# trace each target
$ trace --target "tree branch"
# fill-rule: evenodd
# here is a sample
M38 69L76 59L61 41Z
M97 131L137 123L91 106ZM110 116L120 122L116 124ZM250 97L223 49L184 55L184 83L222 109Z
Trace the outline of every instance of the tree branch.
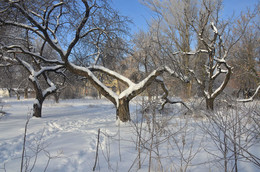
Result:
M163 110L165 105L168 103L171 104L175 104L180 103L184 106L190 111L191 111L189 107L188 109L188 106L182 101L171 101L168 97L168 95L169 93L167 88L163 81L157 78L154 80L159 84L160 84L161 87L164 92L164 95L160 98L164 100L164 102L162 104L161 110Z
M118 73L102 66L95 66L97 65L89 67L88 68L89 70L93 72L97 71L102 72L106 74L115 78L121 82L127 85L128 86L135 84L130 80L122 75L121 75Z
M72 49L76 44L80 38L80 33L88 19L89 18L90 10L88 3L86 0L81 0L84 4L86 10L85 12L85 16L84 16L76 30L75 36L74 38L69 45L67 51L65 55L65 57L64 61L67 62L68 62L68 57L70 54L72 50Z
M256 90L254 94L252 94L254 95L247 99L238 99L237 102L244 102L244 103L253 101L254 99L257 95L260 89L260 85L259 85Z
M51 60L47 59L44 57L36 53L35 53L25 50L21 46L17 45L11 45L13 46L3 47L3 48L8 50L8 53L21 53L25 54L30 55L39 59L47 63L55 64L64 65L64 62L57 60ZM18 49L21 51L16 50L14 49Z

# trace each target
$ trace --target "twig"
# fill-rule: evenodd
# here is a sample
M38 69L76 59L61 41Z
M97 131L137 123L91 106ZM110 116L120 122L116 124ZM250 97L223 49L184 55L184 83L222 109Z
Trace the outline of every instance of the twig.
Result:
M100 129L99 127L98 132L97 144L96 151L95 162L94 165L93 170L94 172L96 167L98 156L99 142L100 134Z
M28 118L25 124L24 136L23 140L22 155L21 163L20 172L23 172L24 159L25 157L24 158L25 153L26 139L27 134L27 130L30 118Z

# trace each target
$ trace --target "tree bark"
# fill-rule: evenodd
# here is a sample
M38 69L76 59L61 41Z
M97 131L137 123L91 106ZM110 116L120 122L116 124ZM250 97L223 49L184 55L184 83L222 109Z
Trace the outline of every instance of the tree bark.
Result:
M27 99L28 99L28 90L27 86L24 90L24 98Z
M214 110L214 99L212 98L206 98L206 106L208 110Z
M11 95L11 90L12 92L11 88L6 89L8 90L9 98L13 97Z
M127 98L123 97L124 98L119 99L119 105L118 105L116 113L118 119L119 118L122 122L126 122L131 120L130 117L129 104L129 100Z
M36 98L36 99L33 105L33 116L38 118L42 117L42 108L43 100L40 100Z
M60 95L62 93L58 92L55 92L53 95L56 103L59 103Z

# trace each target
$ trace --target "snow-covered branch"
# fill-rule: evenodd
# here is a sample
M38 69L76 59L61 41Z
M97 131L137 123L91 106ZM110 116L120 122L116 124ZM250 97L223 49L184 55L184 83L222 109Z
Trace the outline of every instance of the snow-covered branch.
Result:
M34 76L37 77L41 75L43 73L47 71L56 71L62 68L64 68L64 66L62 65L57 65L55 66L47 66L45 67L41 66L41 69L37 72L34 73Z
M9 57L2 54L0 54L0 59L1 59L5 62L9 64L16 64L19 62L17 60ZM2 63L2 65L3 65L3 64Z
M181 73L178 73L171 69L170 67L166 66L165 65L164 70L170 74L172 76L177 78L186 83L190 82L189 81L189 78Z
M179 75L179 74L170 69L169 67L165 66L164 67L160 67L155 70L152 72L144 79L140 82L136 84L131 84L128 89L127 89L124 91L119 95L119 99L123 97L128 97L129 101L137 95L144 91L150 84L156 80L156 78L165 72L168 72L170 75L178 78L185 82L188 82L188 77Z
M0 67L8 67L13 65L11 63L7 63L5 64L0 64Z
M41 111L43 102L47 96L57 91L57 87L56 86L50 79L48 75L48 72L52 71L56 71L64 67L63 65L47 66L42 66L39 64L37 64L38 68L40 68L37 72L32 65L18 57L14 54L15 59L23 65L26 70L30 73L29 79L31 82L33 86L36 93L36 96L35 101L33 107L33 116L40 117L42 112ZM39 83L39 78L40 76L44 76L43 77L47 83L48 87L45 89L42 88L41 83L40 81Z
M260 85L259 85L256 90L255 92L250 98L246 99L238 99L237 102L249 102L253 101L256 96L257 96L260 89Z
M118 73L102 66L99 66L95 65L87 68L89 69L89 70L93 72L95 71L99 71L104 73L115 78L116 79L125 84L128 86L135 84L130 80L122 75L121 75Z
M177 51L172 53L171 55L179 55L177 54L186 55L195 55L201 53L208 53L209 51L204 49L200 49L198 50L193 52L189 52Z
M232 71L232 67L230 66L226 63L224 63L225 67L227 68L226 72L225 77L221 85L212 93L211 97L214 98L215 98L224 90L230 79Z
M31 26L25 24L12 21L5 21L1 20L1 17L0 19L0 24L3 25L8 25L18 27L24 29L29 30L33 32L43 39L45 38L44 36L38 29Z
M228 71L229 70L224 70L219 67L218 69L212 77L211 75L211 79L214 80L221 74L223 73L227 73Z
M200 86L204 85L203 84L203 83L196 75L194 71L195 70L188 69L188 70L191 75Z
M103 84L88 68L84 67L77 66L71 63L68 63L67 68L73 72L81 76L82 76L86 77L97 90L104 96L108 99L114 104L117 106L118 104L118 95L115 93L110 89Z
M213 71L215 71L215 74L212 76L211 77L212 80L215 80L219 75L224 73L227 74L228 74L229 70L228 70L229 68L232 69L232 67L228 65L225 59L224 58L222 59L215 58L214 61L215 59L216 63L212 68ZM222 69L221 66L221 65L225 66L226 69Z
M47 77L47 82L49 86L50 87L46 88L42 93L44 98L45 97L46 97L51 94L57 90L57 88L53 82Z
M136 84L131 85L119 95L119 99L123 97L128 97L129 101L130 100L142 92L154 81L156 77L160 75L165 71L164 67L160 67L162 68L159 68L153 71L153 72L140 82Z

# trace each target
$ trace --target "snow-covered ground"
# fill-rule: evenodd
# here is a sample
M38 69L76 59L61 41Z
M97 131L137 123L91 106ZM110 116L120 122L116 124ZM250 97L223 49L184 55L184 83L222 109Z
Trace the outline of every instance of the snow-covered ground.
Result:
M62 100L58 104L51 100L45 100L43 107L43 118L30 118L26 137L24 165L23 170L30 169L37 172L44 171L66 172L81 172L93 171L95 161L97 146L98 130L100 129L97 163L95 169L97 171L117 171L121 172L126 171L169 171L180 171L181 167L185 171L223 171L223 161L214 155L222 156L209 136L200 129L203 119L187 118L179 116L177 110L168 112L168 115L161 116L157 115L154 125L148 122L151 117L148 112L145 119L141 119L140 106L137 100L131 104L132 122L124 123L117 122L115 116L115 108L110 102L104 99L99 100L95 99L85 98L86 99ZM26 121L31 114L33 99L17 101L19 100L9 99L1 99L4 105L3 110L8 113L0 118L0 171L4 171L11 172L20 171L24 138L25 126ZM239 165L240 171L259 171L259 169L251 163L241 163ZM260 153L259 147L256 144L253 151L257 151L256 155Z

